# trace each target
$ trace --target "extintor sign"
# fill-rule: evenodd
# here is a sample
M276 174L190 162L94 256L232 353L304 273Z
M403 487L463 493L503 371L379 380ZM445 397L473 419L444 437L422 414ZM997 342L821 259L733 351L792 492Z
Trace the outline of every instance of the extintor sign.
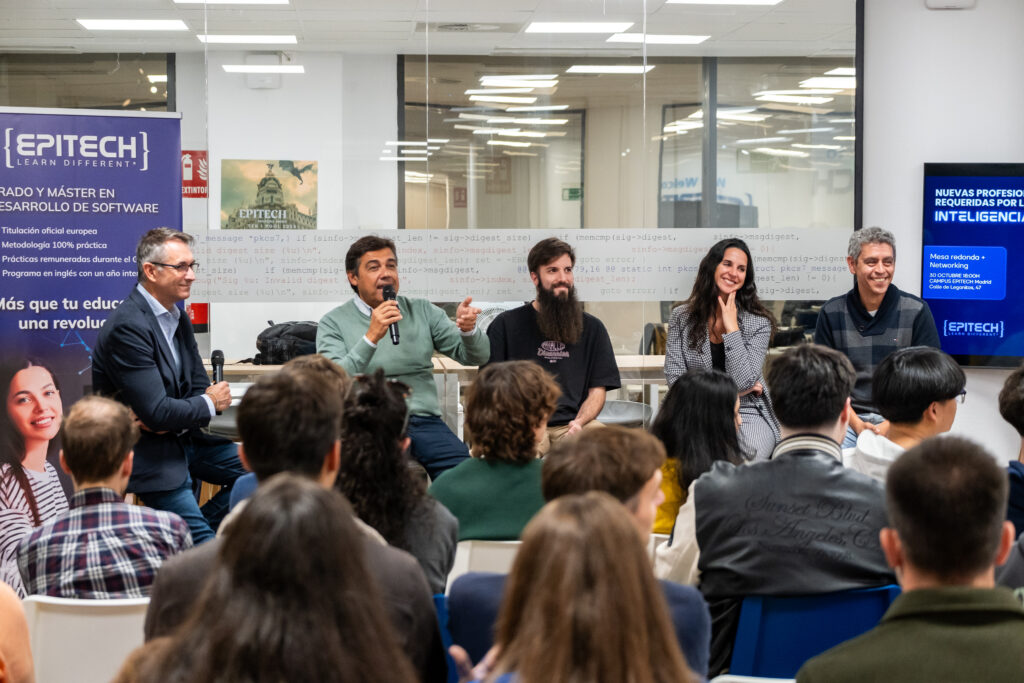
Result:
M209 167L207 150L181 150L182 198L208 198L208 191Z

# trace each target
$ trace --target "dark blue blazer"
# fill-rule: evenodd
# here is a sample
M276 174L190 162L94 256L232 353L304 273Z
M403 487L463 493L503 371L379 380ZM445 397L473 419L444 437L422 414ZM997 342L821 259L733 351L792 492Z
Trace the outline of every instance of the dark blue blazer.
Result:
M184 444L190 439L204 441L210 438L197 431L208 424L211 418L207 401L202 396L210 383L200 357L191 324L187 315L182 315L175 333L180 351L182 370L180 377L175 369L172 355L158 322L145 298L134 287L128 298L122 302L101 328L92 358L93 393L113 398L129 406L150 431L143 430L135 449L134 466L127 491L136 493L175 490L185 482L188 472Z
M470 572L457 578L450 587L448 598L449 629L454 643L464 647L474 663L479 661L493 644L494 631L507 575L483 572ZM680 647L691 670L704 678L708 670L711 633L711 620L707 603L697 588L659 580Z

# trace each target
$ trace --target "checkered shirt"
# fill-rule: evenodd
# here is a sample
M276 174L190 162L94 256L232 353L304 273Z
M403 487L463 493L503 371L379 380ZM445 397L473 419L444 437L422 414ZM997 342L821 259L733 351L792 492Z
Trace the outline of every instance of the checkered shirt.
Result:
M871 395L872 373L884 358L897 349L911 346L924 345L940 349L940 342L934 319L926 302L915 296L901 291L894 285L890 285L877 312L872 316L865 309L856 287L846 294L827 301L820 310L813 342L831 347L847 355L856 370L856 383L851 397L853 408L858 414L876 412Z
M25 538L18 547L18 565L27 593L81 599L104 599L142 597L148 596L157 571L165 558L193 546L187 524L176 514L127 504L113 490L106 488L90 488L76 492L70 502L69 511L42 525Z

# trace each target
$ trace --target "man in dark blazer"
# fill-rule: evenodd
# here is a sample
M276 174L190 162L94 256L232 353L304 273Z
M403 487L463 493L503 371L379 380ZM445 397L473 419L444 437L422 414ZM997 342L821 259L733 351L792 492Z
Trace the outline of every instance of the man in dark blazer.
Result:
M226 409L232 400L227 382L211 384L202 364L190 321L177 304L188 298L197 267L191 250L192 236L167 228L157 228L144 234L137 248L138 284L102 327L92 359L93 391L120 401L132 410L143 432L135 448L135 464L127 490L138 495L150 507L176 512L188 523L195 545L210 539L225 513L232 483L245 471L238 460L236 444L201 433L216 411ZM192 476L223 487L200 511L192 487Z

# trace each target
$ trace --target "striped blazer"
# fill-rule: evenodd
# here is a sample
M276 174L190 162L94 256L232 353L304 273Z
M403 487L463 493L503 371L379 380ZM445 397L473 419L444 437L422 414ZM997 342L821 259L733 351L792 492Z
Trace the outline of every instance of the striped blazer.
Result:
M724 335L725 357L725 371L732 377L741 393L760 382L765 389L761 397L749 392L740 398L740 411L743 422L741 435L750 456L767 460L779 439L779 426L772 410L770 398L762 374L762 370L770 341L771 327L769 320L741 309L738 313L739 331ZM689 348L688 334L691 324L706 325L706 321L692 321L686 304L674 308L668 327L668 337L664 372L670 387L685 372L694 368L713 369L710 342L707 334L697 349Z

